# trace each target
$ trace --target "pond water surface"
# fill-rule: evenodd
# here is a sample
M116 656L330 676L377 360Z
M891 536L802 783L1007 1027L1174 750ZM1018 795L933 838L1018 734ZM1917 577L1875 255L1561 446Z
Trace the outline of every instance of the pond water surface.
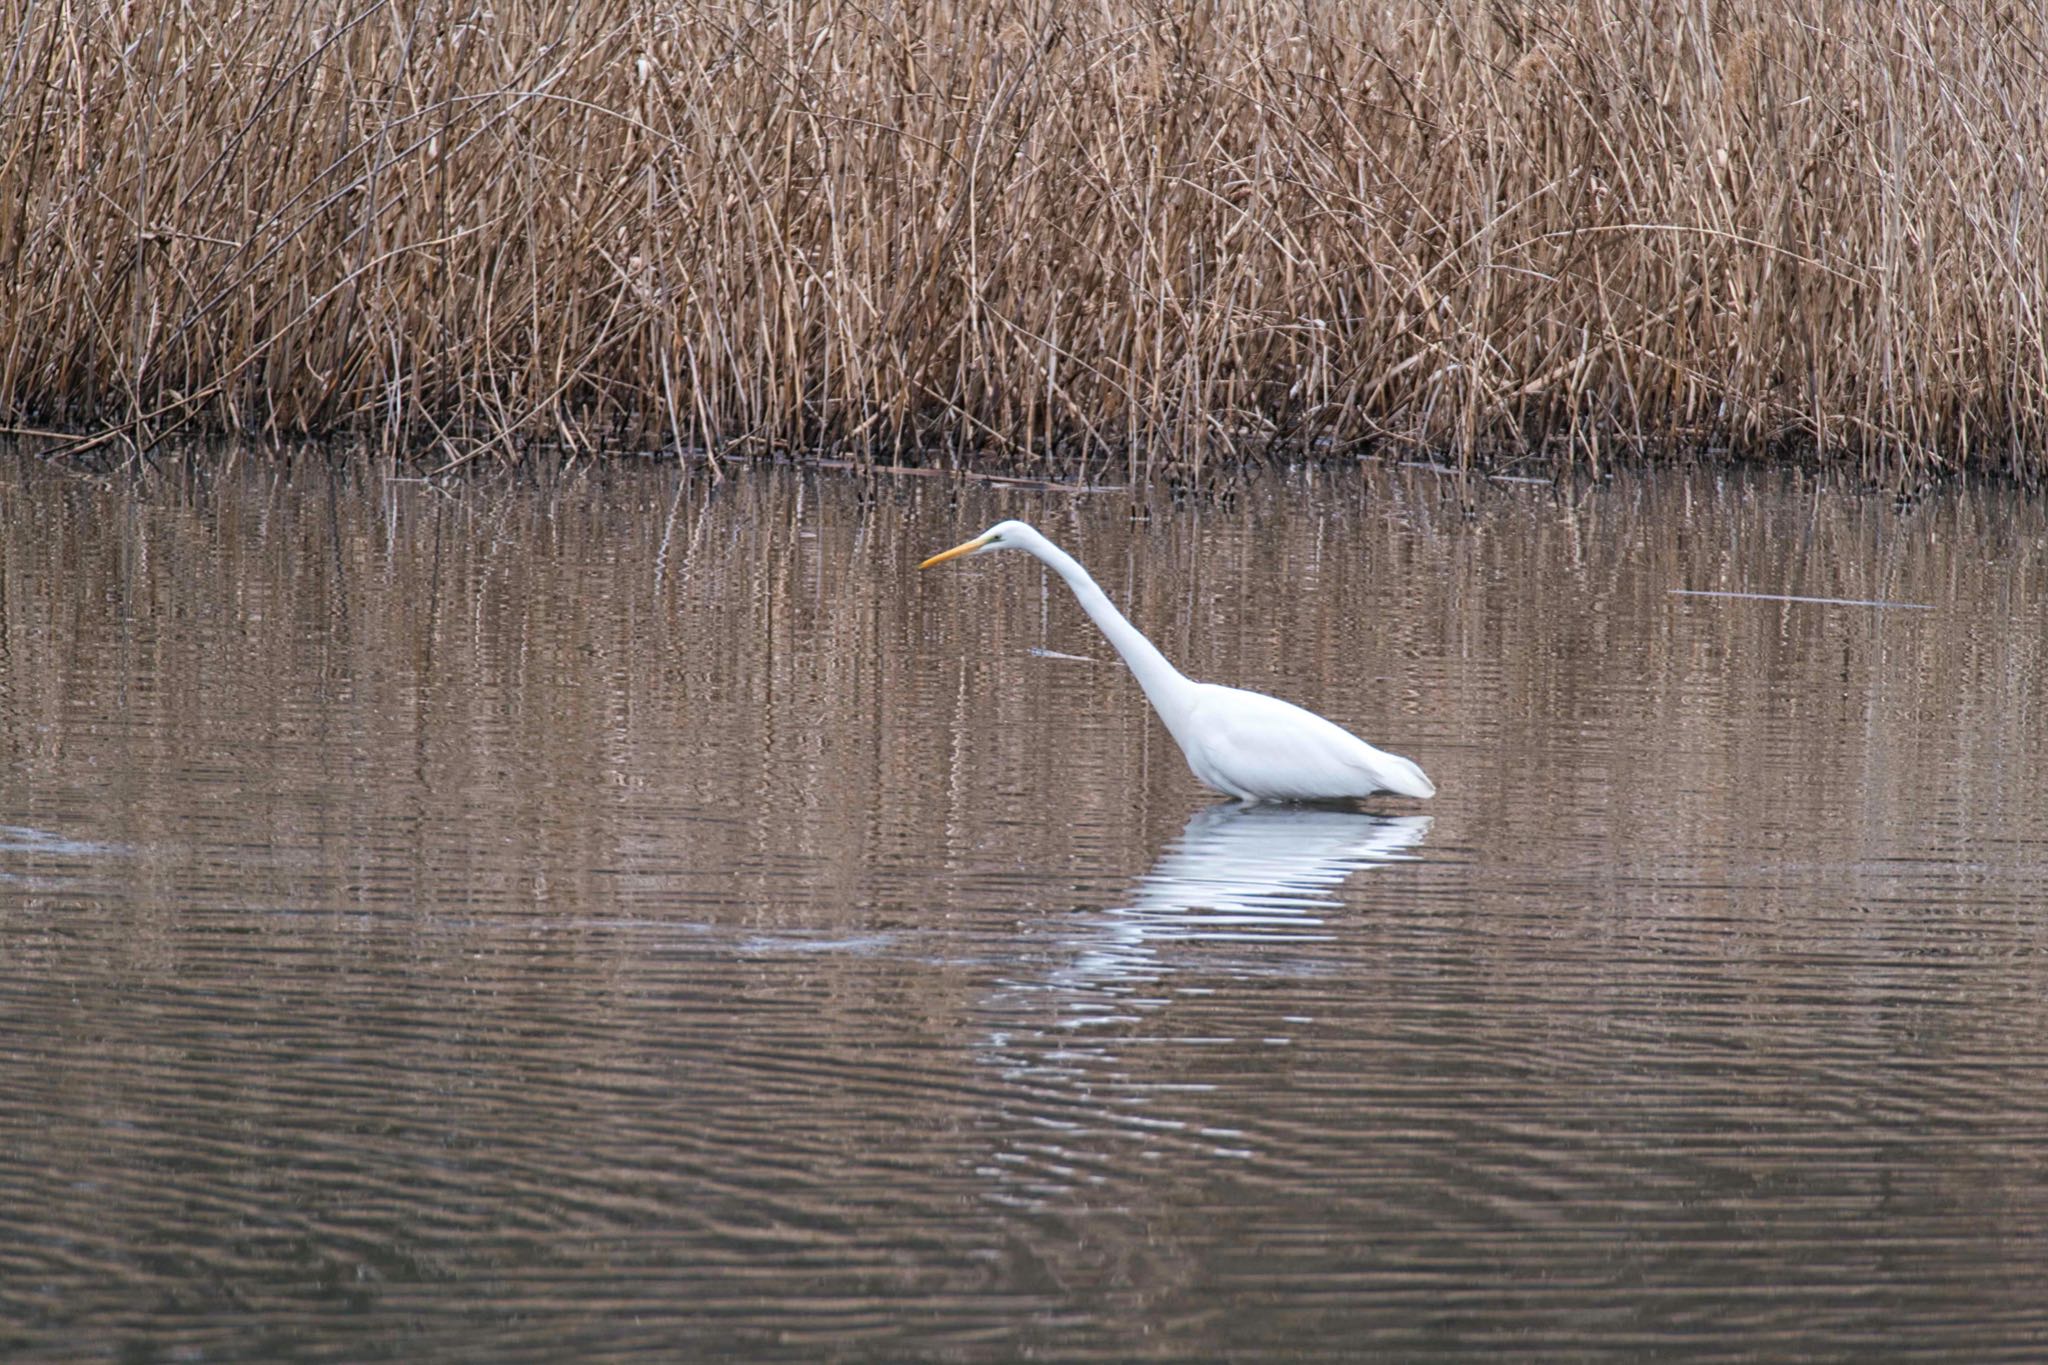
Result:
M847 476L618 469L505 488L251 464L110 483L0 462L0 1354L12 1359L408 1361L733 1358L2042 1359L2048 1328L2048 517L2020 493L1959 489L1909 509L1788 476L1650 475L1568 492L1401 470L1275 475L1201 501ZM1066 546L1189 673L1297 699L1425 766L1440 795L1344 808L1237 808L1206 793L1064 586L1022 555L914 567L1002 516L1028 517Z

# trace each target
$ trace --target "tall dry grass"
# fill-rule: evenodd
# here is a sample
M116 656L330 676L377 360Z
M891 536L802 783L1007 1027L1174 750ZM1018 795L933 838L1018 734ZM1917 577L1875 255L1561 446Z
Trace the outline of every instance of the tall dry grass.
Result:
M532 443L678 443L736 457L774 449L1070 467L1077 457L1189 472L1225 452L1411 450L1598 466L1624 451L1808 452L1895 477L1964 466L2040 474L2048 426L2048 18L2036 3L1693 0L1687 3L1261 0L788 0L784 3L485 0L403 5L342 0L0 0L0 413L15 426L63 426L138 445L197 428L284 434L366 432L394 446L470 458Z

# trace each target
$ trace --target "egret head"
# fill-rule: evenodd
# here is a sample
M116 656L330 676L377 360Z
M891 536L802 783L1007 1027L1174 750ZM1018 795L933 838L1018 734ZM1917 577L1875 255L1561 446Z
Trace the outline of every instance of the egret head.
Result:
M1042 540L1038 533L1026 523L1014 520L1005 520L994 525L975 538L924 560L918 567L924 569L958 558L968 557L1000 549L1029 549L1033 543Z

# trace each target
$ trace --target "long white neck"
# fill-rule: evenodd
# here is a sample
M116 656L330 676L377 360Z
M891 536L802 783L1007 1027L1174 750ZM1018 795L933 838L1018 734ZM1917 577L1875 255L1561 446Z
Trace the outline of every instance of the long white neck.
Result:
M1029 549L1064 579L1085 611L1124 660L1156 711L1178 737L1178 723L1197 685L1176 669L1119 611L1079 562L1041 535Z

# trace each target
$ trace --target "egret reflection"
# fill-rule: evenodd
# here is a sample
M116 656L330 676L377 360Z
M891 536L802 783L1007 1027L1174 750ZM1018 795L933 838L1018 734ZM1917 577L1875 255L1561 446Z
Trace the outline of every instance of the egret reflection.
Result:
M1213 1126L1198 1104L1187 1119L1161 1112L1170 1097L1208 1088L1183 1049L1168 1078L1140 1070L1177 1043L1266 1045L1290 1031L1296 1005L1286 992L1247 995L1235 1013L1244 1020L1235 1037L1218 1037L1217 1022L1234 1014L1213 999L1232 982L1322 975L1339 967L1329 946L1342 937L1339 890L1365 868L1411 858L1431 825L1428 817L1389 818L1332 808L1225 804L1200 810L1137 883L1126 905L1064 919L1047 950L1032 955L1040 970L1000 982L983 1008L994 1023L985 1054L1030 1110L1009 1115L1024 1126L987 1169L1007 1198L1042 1200L1068 1181L1058 1173L1085 1169L1089 1134L1190 1141L1226 1155L1246 1155L1243 1133ZM1170 1006L1176 995L1207 993L1200 1041L1172 1036Z
M1070 1026L1099 1020L1114 997L1127 996L1173 971L1169 955L1180 945L1258 945L1267 958L1230 954L1231 974L1265 975L1301 965L1298 955L1270 961L1274 946L1328 942L1332 937L1322 913L1338 903L1335 890L1362 868L1402 857L1421 840L1430 823L1429 817L1376 817L1342 809L1228 804L1200 810L1136 885L1129 904L1087 917L1069 939L1070 957L1048 976L1047 987L1101 999L1076 999Z

